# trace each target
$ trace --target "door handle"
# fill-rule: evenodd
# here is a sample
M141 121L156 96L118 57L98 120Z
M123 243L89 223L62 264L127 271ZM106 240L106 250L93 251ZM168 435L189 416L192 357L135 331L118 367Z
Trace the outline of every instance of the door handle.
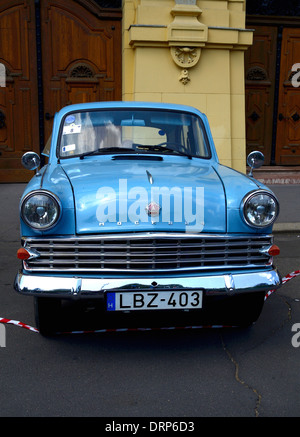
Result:
M51 120L49 119L53 118L53 114L52 116L51 114L47 112L46 114L45 112L45 119L47 120Z
M285 118L282 113L279 113L278 119L280 120L278 121L281 121L285 119Z

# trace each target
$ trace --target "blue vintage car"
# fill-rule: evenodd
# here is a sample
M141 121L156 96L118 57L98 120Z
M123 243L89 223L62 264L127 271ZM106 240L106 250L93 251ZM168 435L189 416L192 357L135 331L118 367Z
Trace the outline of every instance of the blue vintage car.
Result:
M37 171L22 195L20 206L22 246L17 255L22 261L22 268L16 275L15 289L22 294L34 296L36 324L42 334L51 334L59 328L56 324L61 304L66 299L101 300L105 308L104 312L115 317L124 313L160 316L187 314L197 318L219 316L230 324L248 325L257 319L263 306L265 293L280 286L280 276L273 264L273 257L280 251L273 243L272 226L279 212L278 201L272 192L252 177L240 173L220 164L217 155L206 116L194 108L180 105L130 102L102 102L66 106L55 115L51 142L44 152L49 162L40 169L39 156L29 151L22 158L25 167ZM263 157L256 151L247 158L252 170L259 166Z

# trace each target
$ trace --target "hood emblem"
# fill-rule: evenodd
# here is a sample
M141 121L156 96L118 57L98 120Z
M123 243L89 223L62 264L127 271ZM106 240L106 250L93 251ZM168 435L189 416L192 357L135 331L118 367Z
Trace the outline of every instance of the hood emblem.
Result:
M160 212L161 206L155 202L150 202L146 207L145 209L148 215L152 217L158 216Z

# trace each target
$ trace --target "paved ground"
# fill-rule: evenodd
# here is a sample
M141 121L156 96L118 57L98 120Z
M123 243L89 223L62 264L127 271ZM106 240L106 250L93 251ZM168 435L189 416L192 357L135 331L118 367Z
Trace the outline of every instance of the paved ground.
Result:
M269 185L269 186L277 197L279 201L280 205L280 211L279 216L276 223L275 222L274 231L300 231L300 184L285 184L283 185Z
M6 347L0 347L0 417L100 417L106 419L97 424L99 432L105 429L103 424L110 424L119 417L125 417L129 423L135 417L170 417L176 420L192 417L300 417L299 359L300 345L299 333L291 331L293 326L300 324L299 277L292 280L267 299L262 313L256 324L249 329L219 329L108 333L104 334L60 335L54 338L45 338L38 334L16 326L6 325ZM34 326L32 298L19 295L13 290L12 285L18 264L15 253L19 245L17 238L12 242L11 232L14 228L13 224L0 230L0 264L2 268L0 279L0 316L22 321ZM283 275L300 268L300 248L298 234L279 233L276 237L276 242L282 250L276 263ZM200 418L198 432L204 428ZM291 344L294 335L296 347Z
M300 276L290 281L268 299L257 323L249 330L234 330L162 331L89 335L63 335L53 339L48 339L22 328L6 325L6 347L0 347L0 417L13 417L94 416L106 418L105 425L118 417L172 417L176 420L180 417L300 417L299 378L300 337L292 328L300 323L300 296L299 292ZM15 294L12 285L19 262L16 258L16 251L19 247L19 224L18 203L25 185L21 184L0 185L1 220L0 225L0 316L22 321L34 326L32 298ZM283 276L292 271L300 269L300 233L277 232L274 239L282 250L276 264ZM299 186L273 186L281 204L281 212L278 222L283 228L292 223L295 231L299 225ZM104 430L104 425L99 426L99 431ZM293 336L297 347L292 345Z

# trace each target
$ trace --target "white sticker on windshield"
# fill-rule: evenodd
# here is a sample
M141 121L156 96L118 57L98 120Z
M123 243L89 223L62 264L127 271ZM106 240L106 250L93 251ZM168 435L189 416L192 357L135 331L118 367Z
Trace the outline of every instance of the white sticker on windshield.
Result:
M63 135L78 133L82 132L81 131L81 124L77 125L73 123L67 126L64 126L63 131Z
M68 152L75 150L76 146L75 144L69 144L71 145L67 145L62 147L62 151L63 153Z

